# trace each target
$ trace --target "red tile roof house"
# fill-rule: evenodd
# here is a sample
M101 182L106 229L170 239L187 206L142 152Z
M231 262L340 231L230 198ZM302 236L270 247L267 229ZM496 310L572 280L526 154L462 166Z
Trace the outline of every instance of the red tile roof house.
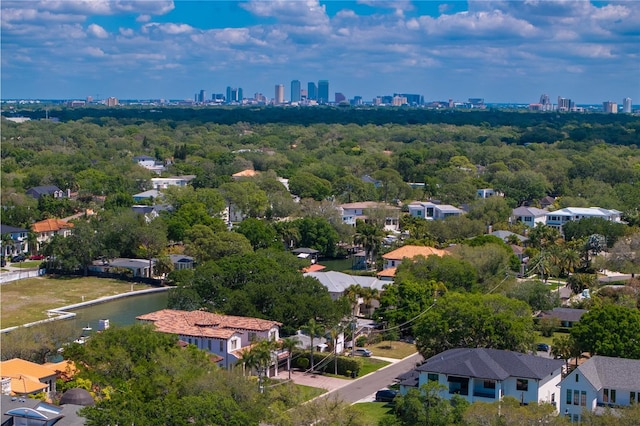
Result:
M155 324L156 331L178 335L179 339L217 356L219 366L225 368L233 368L242 357L243 352L249 349L253 342L266 339L273 340L279 340L279 328L282 324L275 321L246 317L223 315L201 311L186 311L165 309L136 317L142 322ZM277 375L278 363L275 363L267 374L271 376ZM278 359L286 359L287 355L286 351L276 353Z

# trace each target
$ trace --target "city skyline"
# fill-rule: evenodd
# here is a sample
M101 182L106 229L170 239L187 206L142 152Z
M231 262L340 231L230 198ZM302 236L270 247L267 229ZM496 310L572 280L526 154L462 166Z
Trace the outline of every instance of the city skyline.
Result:
M317 98L332 102L337 91L349 98L360 96L367 100L390 93L416 93L428 100L484 98L489 102L535 103L542 93L565 97L582 104L640 98L640 57L637 50L640 43L640 2L539 1L485 2L282 1L212 2L188 1L69 2L2 1L2 99L75 99L115 97L125 99L193 99L193 93L223 93L226 87L242 87L245 94L272 93L274 85L284 84L285 100L291 100L290 82L299 80L301 88L314 81ZM320 87L323 81L330 81L330 88Z

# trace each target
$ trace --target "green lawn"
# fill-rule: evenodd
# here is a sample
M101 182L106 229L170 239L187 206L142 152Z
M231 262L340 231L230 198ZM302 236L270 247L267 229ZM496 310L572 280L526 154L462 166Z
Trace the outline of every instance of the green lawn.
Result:
M371 350L374 356L386 357L389 358L402 359L417 352L416 345L397 341L384 341L379 343L368 346L367 348Z
M366 424L375 425L381 420L387 417L394 418L393 410L393 406L387 403L377 402L368 402L366 403L358 403L353 405L354 409L362 413L362 418Z
M296 384L294 385L304 401L308 401L326 392L327 390L323 389L304 385Z
M2 285L0 297L0 320L2 328L6 328L40 320L47 318L47 310L118 294L150 288L149 286L110 279L101 279L94 277L62 277L58 278L38 277L14 281Z
M359 372L359 377L363 376L379 369L385 366L390 364L389 362L381 360L371 358L363 357L362 360L362 367Z
M42 265L42 260L35 260L31 261L28 261L12 263L11 262L11 266L14 267L24 269L29 269L38 268L41 263Z

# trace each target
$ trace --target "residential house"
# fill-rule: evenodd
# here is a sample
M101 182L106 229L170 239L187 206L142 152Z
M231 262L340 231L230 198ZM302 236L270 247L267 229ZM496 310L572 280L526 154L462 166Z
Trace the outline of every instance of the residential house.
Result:
M548 211L533 207L520 206L512 210L512 213L510 219L512 223L518 222L522 222L527 226L531 228L535 227L538 223L545 224L546 222L546 215Z
M44 186L39 186L33 187L27 190L26 194L31 196L36 199L40 199L43 196L48 195L54 198L63 198L69 196L69 191L64 191L54 185L48 185Z
M145 216L145 221L148 223L158 217L162 211L172 211L173 207L167 204L162 204L160 205L155 205L151 206L143 205L135 205L131 206L132 211L138 214L141 214Z
M527 237L514 233L510 231L502 230L498 230L490 233L490 235L496 236L503 240L505 243L509 243L514 237L515 236L519 242L519 244L524 244L529 240Z
M379 188L382 187L382 181L375 179L369 175L364 175L360 178L363 182L373 184L375 188Z
M44 402L38 399L12 396L3 394L0 401L2 409L0 425L5 426L21 425L36 426L82 426L86 424L86 419L77 413L83 406L78 404L62 403L59 406ZM70 389L68 392L75 389Z
M384 281L374 277L350 275L341 272L333 271L322 272L321 271L304 273L304 276L312 277L318 280L321 284L327 288L332 300L336 300L343 296L346 289L351 286L359 286L363 288L369 288L374 289L380 292L384 290L384 286L388 284L393 284L388 281ZM360 298L355 309L355 316L363 316L371 314L379 305L376 300L366 301L362 298Z
M320 253L318 250L304 247L300 247L302 248L297 248L290 251L299 258L302 259L308 259L313 264L317 263L319 254Z
M174 270L193 269L194 267L194 259L193 257L180 254L170 254L169 257L174 267Z
M438 204L431 202L412 202L408 207L410 216L423 218L429 220L441 220L449 217L462 215L464 211L454 206L443 204Z
M32 232L36 233L37 237L37 250L41 249L42 245L50 241L56 234L66 238L71 235L74 224L60 219L46 219L41 221L33 223L31 226Z
M151 190L144 191L140 193L133 195L134 202L138 203L143 201L144 200L149 199L153 201L153 200L157 199L162 195L159 191L155 189L151 189Z
M219 366L225 368L231 368L241 359L244 351L249 349L256 340L279 340L279 328L282 324L275 321L246 317L223 315L201 311L186 311L165 309L136 317L141 321L154 324L156 331L178 335L179 339L217 356ZM277 353L278 357L286 357L286 353ZM277 374L277 362L274 370L270 375Z
M56 382L57 374L55 369L18 358L14 358L9 360L0 362L0 376L4 379L10 379L10 384L11 394L24 396L33 395L43 392L50 396L56 393Z
M175 176L169 177L151 178L152 188L159 191L167 188L171 186L176 186L183 187L188 185L191 180L195 179L196 175L186 175L182 176Z
M252 169L246 169L232 175L232 179L237 180L239 180L243 178L249 178L254 177L259 174L259 172Z
M133 157L133 161L142 167L157 174L159 174L165 170L165 166L162 162L156 161L156 159L152 157L145 155L142 155Z
M556 228L561 232L564 224L570 221L576 221L587 218L600 218L608 221L621 223L621 212L617 210L610 210L598 207L583 208L579 207L568 207L562 209L546 213L546 225Z
M137 259L118 258L107 261L101 260L94 261L91 266L87 269L94 272L101 272L112 273L124 269L131 271L132 277L152 277L153 270L152 270L155 263L154 259L151 260L151 265L149 259Z
M556 307L549 311L544 311L540 312L536 317L540 319L545 318L554 318L558 320L560 324L560 327L567 328L573 327L588 310L580 309L568 308Z
M505 195L504 194L491 188L483 188L477 190L476 194L478 198L486 199L495 196L499 196L503 197Z
M406 245L401 247L383 255L382 257L384 261L383 270L378 275L379 278L386 277L393 277L397 268L406 258L411 260L418 256L429 257L427 256L436 255L441 257L450 254L444 250L437 249L432 247L422 246Z
M550 207L554 205L555 201L556 201L554 197L548 196L546 196L539 200L540 207L543 209L548 209L548 207Z
M432 357L414 370L419 373L417 383L414 376L407 375L405 380L400 382L400 393L405 395L410 387L419 387L434 380L445 388L439 393L444 399L449 399L454 395L460 395L470 402L496 402L507 396L515 398L524 404L533 403L551 403L557 406L558 385L560 381L564 361L504 350L481 348L459 348L448 350Z
M371 201L365 202L347 203L337 206L342 218L342 222L347 225L356 226L356 220L368 221L370 216L378 214L382 217L384 214L384 229L387 231L399 231L399 225L400 208L383 203Z
M596 355L580 365L564 378L559 385L561 394L560 413L570 418L572 422L580 422L583 410L597 411L603 407L611 407L628 406L635 403L640 403L640 360L608 357Z
M27 253L28 251L28 245L27 236L29 231L26 229L0 224L0 235L2 235L2 256L14 256L18 254Z

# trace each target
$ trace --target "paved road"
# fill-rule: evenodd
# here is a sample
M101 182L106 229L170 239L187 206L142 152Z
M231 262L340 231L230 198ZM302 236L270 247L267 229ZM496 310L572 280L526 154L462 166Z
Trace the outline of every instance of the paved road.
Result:
M350 403L354 403L373 394L378 390L394 383L394 379L401 374L415 368L416 363L423 360L422 356L417 353L398 362L385 367L354 381L351 381L346 385L324 395L320 398L337 398Z

